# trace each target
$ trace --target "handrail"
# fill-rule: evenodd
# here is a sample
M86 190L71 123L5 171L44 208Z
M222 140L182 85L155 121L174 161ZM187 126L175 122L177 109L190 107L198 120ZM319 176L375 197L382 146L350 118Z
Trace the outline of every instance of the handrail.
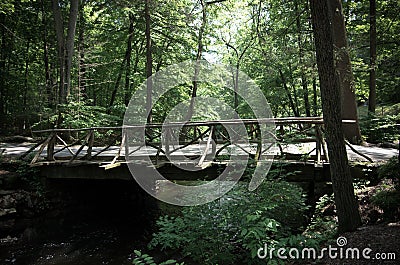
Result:
M138 124L136 125L115 126L107 127L88 127L76 129L70 128L59 128L40 130L32 131L32 133L66 132L82 131L95 130L107 130L130 129L140 129L145 128L180 127L184 126L187 127L209 126L222 125L249 124L273 124L277 125L294 124L324 124L323 117L286 117L284 118L271 118L249 119L236 119L224 120L202 121L175 122L165 123ZM352 124L356 123L356 120L350 120L346 119L341 122L347 124Z

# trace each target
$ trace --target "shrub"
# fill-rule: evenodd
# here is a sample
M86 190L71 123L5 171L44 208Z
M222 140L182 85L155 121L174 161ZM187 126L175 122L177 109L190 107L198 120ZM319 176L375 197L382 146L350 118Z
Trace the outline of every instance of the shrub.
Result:
M157 233L153 234L153 238L149 245L150 248L159 247L163 250L168 249L181 249L184 255L190 256L195 261L202 264L231 264L237 262L243 262L247 264L266 262L257 258L257 250L267 242L269 246L282 245L286 246L304 244L306 240L303 236L293 236L293 232L301 228L304 222L304 214L308 207L305 204L305 198L298 186L284 182L265 182L254 192L249 192L246 185L238 185L232 190L219 200L200 206L182 208L182 216L176 217L162 216L157 222L159 229Z
M395 185L396 190L400 191L400 186L399 182L400 178L400 164L398 160L398 157L395 156L390 159L387 163L381 166L378 170L378 175L380 179L392 179Z
M362 133L365 137L367 142L375 143L392 142L399 138L399 130L396 125L400 120L400 115L390 115L380 116L370 113L370 114L360 119L360 128Z

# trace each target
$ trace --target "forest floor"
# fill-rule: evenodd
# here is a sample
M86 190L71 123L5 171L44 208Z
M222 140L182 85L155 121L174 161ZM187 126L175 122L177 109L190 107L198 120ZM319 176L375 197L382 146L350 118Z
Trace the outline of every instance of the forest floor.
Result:
M390 213L384 211L373 202L373 198L380 192L384 191L389 192L394 192L394 183L387 179L374 186L357 189L357 194L360 201L360 213L364 225L356 231L341 234L340 237L346 238L347 242L342 248L345 254L346 249L352 248L357 248L360 252L360 259L347 258L341 259L337 258L333 259L326 257L318 264L336 265L343 264L349 265L358 264L364 265L375 264L400 264L400 250L399 246L400 240L400 206L394 207ZM362 251L369 247L371 251L368 255L370 259L363 258ZM337 242L331 242L331 246L338 248ZM398 191L396 196L399 196Z
M343 247L344 251L347 248L357 248L360 252L360 259L330 259L324 260L324 264L330 265L343 264L360 264L364 265L375 264L400 264L400 254L399 248L400 236L400 222L389 222L380 224L363 226L357 231L342 234L347 240L347 244ZM371 252L367 255L372 259L366 259L362 257L362 251L367 248L371 248ZM395 259L389 259L390 253L395 253ZM380 259L382 257L386 257L386 260Z

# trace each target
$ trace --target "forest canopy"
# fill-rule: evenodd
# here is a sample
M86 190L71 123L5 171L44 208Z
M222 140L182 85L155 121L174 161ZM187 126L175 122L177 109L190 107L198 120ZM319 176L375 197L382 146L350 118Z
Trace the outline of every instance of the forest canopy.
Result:
M234 0L207 1L173 0L169 1L151 0L124 1L60 0L45 1L7 0L0 3L1 52L0 57L0 113L2 133L27 133L32 125L42 128L58 126L65 127L121 124L125 107L134 91L148 76L170 65L190 59L201 59L235 66L255 80L267 98L275 116L321 116L320 94L309 2L305 0L282 1L262 0ZM353 85L358 106L377 104L383 108L400 102L400 55L399 42L400 22L399 18L400 8L398 1L392 0L379 1L372 14L374 1L343 1L343 10L354 79ZM157 103L153 110L155 120L165 117L165 112L176 103L190 98L193 87L183 86L176 89L167 100ZM225 101L235 105L234 95L221 92ZM375 81L376 98L369 104L371 85ZM198 91L213 90L212 86L200 86Z

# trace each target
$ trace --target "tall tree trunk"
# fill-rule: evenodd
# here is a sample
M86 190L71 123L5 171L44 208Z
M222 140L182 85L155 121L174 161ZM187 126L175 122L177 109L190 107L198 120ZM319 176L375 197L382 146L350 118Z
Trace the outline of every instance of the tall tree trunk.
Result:
M141 57L143 50L144 40L143 40L139 42L141 43L139 44L141 45L137 46L138 43L136 43L137 48L135 50L136 55L135 58L132 71L134 72L132 73L137 73L138 71L139 61ZM125 93L125 106L128 106L131 96L131 93ZM133 84L129 85L132 87ZM125 92L127 92L126 90Z
M328 5L332 19L333 27L333 37L335 53L336 70L339 76L341 92L341 107L342 119L348 119L357 121L353 124L344 124L343 127L345 138L355 144L360 143L362 140L359 125L357 111L357 106L355 96L354 80L351 65L350 57L348 49L347 39L341 0L329 0Z
M201 24L199 29L196 58L196 63L195 68L194 79L192 83L192 88L191 99L187 116L186 115L186 119L188 122L192 118L194 110L195 103L195 99L197 95L198 84L197 79L199 72L199 67L197 62L202 59L203 47L203 35L207 20L206 19L206 5L203 0L199 0L202 8L202 17Z
M49 62L49 55L47 35L47 24L44 0L41 0L41 6L43 33L43 59L45 71L45 86L47 101L47 107L52 108L54 103L52 85L51 74Z
M111 108L114 104L119 86L120 82L122 78L122 75L124 67L126 63L127 56L127 52L126 50L125 55L123 60L121 63L120 69L115 83L114 86L114 88L112 92L108 106L107 113L110 113L111 109Z
M52 0L52 6L54 18L55 32L56 30L57 46L58 59L59 69L59 73L58 71L59 78L58 99L58 103L62 104L66 102L66 94L64 90L64 60L65 54L64 33L63 20L58 0Z
M328 149L330 160L331 175L339 224L339 232L353 231L361 225L361 221L355 196L344 140L344 136L342 128L340 102L340 80L335 70L333 36L333 30L329 13L328 0L310 0L317 59L317 63L321 90L322 104Z
M376 49L376 0L370 0L370 15L369 13L370 21L370 56L369 75L370 73L369 80L369 93L368 108L369 112L375 113L376 105Z
M146 75L147 81L146 86L147 84L146 106L147 119L147 123L151 123L152 121L152 92L153 84L151 79L149 79L152 75L152 49L151 32L151 28L150 5L150 0L145 0L145 25L146 47Z
M66 97L70 95L71 77L72 64L72 60L74 49L74 43L75 37L76 25L78 14L79 4L79 0L71 0L70 5L70 10L68 24L67 36L65 46L66 51L65 58L65 74L64 93L66 93Z
M239 118L238 110L239 100L238 96L239 82L239 73L240 65L241 61L247 50L252 44L252 41L249 41L247 45L245 46L241 52L239 52L239 48L234 46L227 41L224 40L226 47L227 45L228 50L231 49L235 52L236 58L236 66L233 79L234 83L234 106L233 106L235 111L234 118Z
M312 81L313 93L313 115L316 117L318 114L318 105L317 98L318 100L317 87L316 78L314 77Z
M24 115L26 114L27 106L27 101L28 85L29 64L29 54L30 44L30 40L29 37L26 44L25 57L25 62L24 77L24 81L23 100L23 111ZM24 118L24 122L25 124L25 120Z
M286 79L281 69L280 68L278 69L282 83L283 86L289 101L289 103L295 117L299 117L300 116L297 110L293 99L291 95L291 93L288 86L287 85Z
M128 29L128 33L127 46L125 53L124 58L121 64L120 68L114 87L108 106L109 107L108 112L109 112L115 101L117 92L122 78L122 75L125 69L125 86L124 101L127 106L126 97L127 93L129 89L129 87L130 79L129 79L131 59L132 47L133 32L134 28L133 21L133 15L130 14L129 17L130 21L130 25Z
M130 92L130 84L131 64L132 44L133 35L134 31L134 17L132 13L129 13L129 21L130 21L128 33L127 48L126 53L127 51L126 60L125 79L124 98L124 102L126 106L127 106L129 102Z
M19 133L25 134L25 130L28 126L26 125L29 124L29 119L27 111L27 105L29 85L28 83L29 71L29 58L30 42L30 38L28 38L26 43L25 58L24 80L23 97L23 115L20 126L21 126L19 129Z
M85 53L85 38L86 20L83 9L82 7L79 12L79 33L78 40L79 42L78 46L79 54L79 62L78 67L79 65L78 82L78 91L80 97L81 95L83 99L86 100L88 95L86 89L86 74Z
M6 53L7 49L6 42L6 34L5 27L1 27L1 41L0 62L0 120L5 121L5 113L6 115L5 106L5 98L6 66ZM5 14L0 14L0 22L3 26L5 23ZM0 129L4 129L2 128L5 127L6 122L1 122L0 125Z
M299 9L298 4L298 0L296 0L295 3L296 22L297 32L297 37L299 52L299 62L301 70L301 81L303 92L303 97L306 115L308 117L312 116L311 115L311 110L309 100L308 84L306 74L305 75L304 55L302 39L302 32Z

